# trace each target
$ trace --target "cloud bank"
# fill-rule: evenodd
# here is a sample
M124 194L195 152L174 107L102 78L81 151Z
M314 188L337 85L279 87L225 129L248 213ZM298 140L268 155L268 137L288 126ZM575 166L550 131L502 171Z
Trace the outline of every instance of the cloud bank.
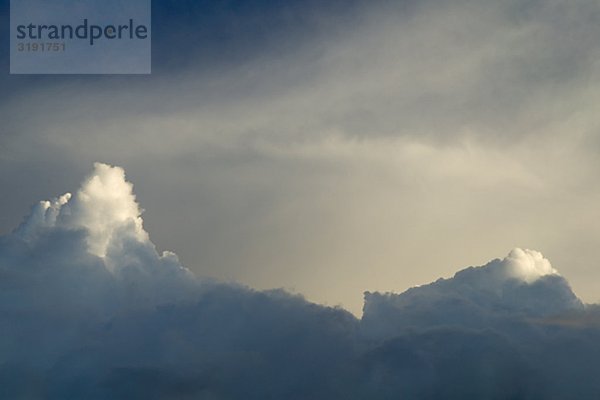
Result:
M585 306L572 292L568 283L538 251L515 249L505 258L457 272L455 276L397 294L366 293L363 319L358 319L345 310L313 304L281 290L257 291L241 286L198 279L181 265L173 253L158 254L144 229L140 209L122 168L97 163L93 172L74 195L67 194L35 205L30 215L15 231L0 238L0 397L14 399L337 399L533 399L596 398L600 388L595 377L600 370L600 313L595 306Z

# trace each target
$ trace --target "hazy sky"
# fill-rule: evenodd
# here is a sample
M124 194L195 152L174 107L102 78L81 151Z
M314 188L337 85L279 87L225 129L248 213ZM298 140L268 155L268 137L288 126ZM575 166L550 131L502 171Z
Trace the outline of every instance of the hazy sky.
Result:
M540 250L567 279L584 302L598 302L600 218L600 112L600 10L595 0L449 1L230 1L226 2L179 0L153 3L153 75L145 76L8 76L7 40L0 45L0 188L0 234L14 230L36 201L73 190L97 161L123 166L144 210L144 226L160 249L176 251L184 265L199 275L238 281L257 288L281 287L305 294L308 299L361 312L363 290L398 291L445 276L466 265L479 265L518 246ZM8 0L0 0L1 34L7 33Z

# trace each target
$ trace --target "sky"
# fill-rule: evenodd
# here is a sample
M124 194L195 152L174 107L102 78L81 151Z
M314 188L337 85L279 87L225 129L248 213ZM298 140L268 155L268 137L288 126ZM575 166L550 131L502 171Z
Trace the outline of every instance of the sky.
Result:
M360 317L364 291L397 292L444 277L467 265L481 265L518 247L537 249L550 259L584 302L598 302L599 216L598 150L600 57L600 12L594 0L452 1L177 1L153 1L151 76L26 76L8 75L8 40L0 43L0 171L0 234L13 232L36 202L74 191L96 161L123 167L143 209L144 226L159 250L176 252L182 265L200 277L244 284L257 289L282 288L324 305L341 306ZM1 35L8 33L8 0L0 0Z
M8 39L0 43L0 233L0 399L199 399L203 400L438 399L596 399L600 390L600 308L598 296L598 152L600 60L600 10L595 0L295 1L225 1L157 0L152 3L152 75L9 75ZM0 35L8 34L8 0L0 0Z

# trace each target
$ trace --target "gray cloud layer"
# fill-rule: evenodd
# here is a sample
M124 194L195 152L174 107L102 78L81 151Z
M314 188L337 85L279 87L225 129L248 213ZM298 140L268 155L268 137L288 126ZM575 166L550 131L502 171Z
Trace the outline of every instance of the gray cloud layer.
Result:
M570 289L568 284L539 252L515 249L506 258L458 272L454 277L398 294L366 293L365 315L360 321L345 310L317 305L280 290L259 292L241 286L198 279L180 264L173 252L158 253L144 229L138 204L122 169L99 163L77 192L37 204L20 227L0 240L0 397L15 399L187 399L389 399L394 398L417 399L595 399L600 388L595 377L600 369L600 320L596 306L584 306Z

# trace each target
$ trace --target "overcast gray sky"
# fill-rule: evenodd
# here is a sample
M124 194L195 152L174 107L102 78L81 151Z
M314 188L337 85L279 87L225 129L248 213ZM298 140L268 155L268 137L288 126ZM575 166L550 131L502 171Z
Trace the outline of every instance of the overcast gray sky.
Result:
M74 190L96 161L123 166L143 208L145 228L160 249L176 251L183 264L200 275L238 281L257 288L282 287L304 294L308 299L361 312L363 290L398 291L448 275L467 265L479 265L518 246L540 250L569 281L582 300L596 303L600 277L599 172L600 82L600 11L595 0L495 1L454 0L386 3L377 2L330 7L275 6L236 32L230 30L242 16L224 11L217 23L160 28L169 15L158 10L153 19L155 73L149 77L2 77L0 103L0 233L14 229L36 201ZM190 49L175 40L190 33L198 45ZM213 38L231 35L225 45Z

